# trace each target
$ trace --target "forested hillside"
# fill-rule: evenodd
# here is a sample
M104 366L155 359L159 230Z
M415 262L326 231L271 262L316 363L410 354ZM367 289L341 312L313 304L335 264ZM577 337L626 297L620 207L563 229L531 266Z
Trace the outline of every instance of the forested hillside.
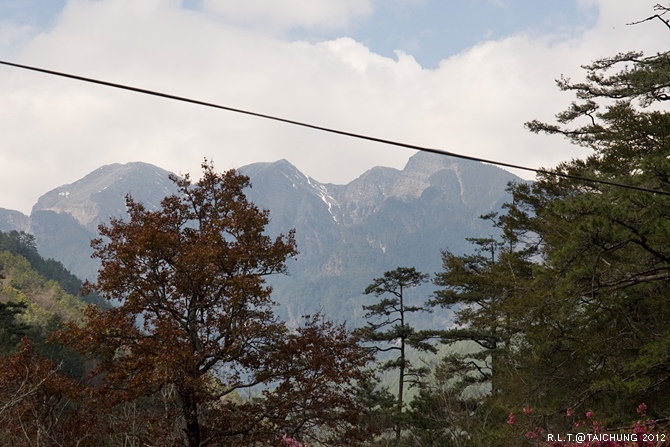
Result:
M38 253L36 241L34 236L30 234L13 230L6 233L0 232L0 252L7 251L13 255L21 256L28 262L31 269L48 280L54 281L67 293L71 295L79 295L82 284L81 280L65 268L61 262L53 259L45 259ZM100 299L97 295L93 294L82 297L84 301L100 305L104 305L104 300Z
M97 295L88 297L88 303L79 296L80 281L69 272L57 261L44 259L37 253L33 237L25 233L13 231L8 233L0 233L0 350L2 355L6 356L17 350L22 338L29 339L41 355L60 364L59 369L61 373L82 378L83 370L82 360L71 351L56 343L51 343L48 339L52 332L61 328L63 323L69 321L80 321L83 317L83 310L91 302L103 303Z

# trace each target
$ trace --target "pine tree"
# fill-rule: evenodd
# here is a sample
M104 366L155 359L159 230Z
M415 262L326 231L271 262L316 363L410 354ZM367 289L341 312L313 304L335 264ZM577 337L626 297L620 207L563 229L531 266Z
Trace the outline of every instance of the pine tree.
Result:
M535 183L511 185L513 200L496 220L504 235L496 242L502 249L494 263L485 256L457 256L445 253L445 271L436 277L443 288L438 297L439 304L463 306L457 314L463 329L450 335L486 341L490 334L495 344L483 348L491 349L493 391L487 403L517 411L526 406L534 408L534 415L545 424L558 424L567 409L590 408L618 423L628 421L637 405L643 401L659 416L666 417L670 412L666 396L670 389L670 334L666 326L670 316L670 246L667 241L670 234L670 114L662 107L670 98L670 51L647 57L638 52L626 52L588 64L584 83L560 78L558 87L575 93L576 99L567 110L557 115L557 125L534 121L526 124L531 131L560 135L593 151L588 157L560 163L553 171L573 177L569 178L541 173ZM597 179L611 184L582 181L574 177ZM647 191L623 188L612 183L641 187ZM668 8L657 6L661 20Z
M427 282L428 275L419 272L414 268L399 267L394 270L385 272L383 277L375 279L365 290L365 294L373 294L377 297L384 296L380 301L372 305L364 305L363 309L367 311L365 319L382 319L377 322L369 321L361 333L364 340L375 343L374 350L381 353L390 352L396 352L397 356L382 365L381 370L397 370L399 375L396 399L396 420L394 428L397 443L400 442L403 423L404 392L406 384L418 384L418 379L426 372L424 368L413 368L407 356L407 349L411 348L421 351L436 352L435 347L427 341L433 335L428 331L417 331L408 323L407 318L410 313L420 312L429 310L419 306L407 305L406 291Z

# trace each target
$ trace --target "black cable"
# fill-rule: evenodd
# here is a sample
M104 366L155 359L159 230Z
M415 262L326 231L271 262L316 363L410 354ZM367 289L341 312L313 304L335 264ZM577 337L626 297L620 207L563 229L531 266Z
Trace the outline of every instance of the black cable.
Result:
M344 136L431 153L442 155L516 169L581 181L607 185L662 195L670 196L669 192L602 180L588 178L562 173L480 158L401 142L324 127L288 119L235 108L146 89L60 72L26 65L18 64L0 60L0 64L28 70L76 80L115 88L178 101L209 107L276 121Z

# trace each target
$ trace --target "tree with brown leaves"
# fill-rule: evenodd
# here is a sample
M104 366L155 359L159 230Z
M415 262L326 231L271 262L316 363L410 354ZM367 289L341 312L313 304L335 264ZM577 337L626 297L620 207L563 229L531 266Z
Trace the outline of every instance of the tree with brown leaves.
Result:
M75 380L60 374L61 365L43 358L36 352L33 343L25 336L21 341L16 352L10 356L1 356L0 361L0 437L3 445L22 447L43 447L91 445L95 443L89 427L94 424L94 418L87 414L85 408L78 408L75 402L83 401L83 390Z
M270 214L246 200L244 189L250 186L249 179L232 170L219 175L205 159L202 178L194 184L188 176L173 179L180 192L164 199L159 210L151 211L127 196L128 221L114 219L99 228L102 237L93 241L94 256L102 261L97 283L88 286L119 306L106 310L90 307L84 326L71 325L59 335L62 341L96 358L100 388L109 405L123 404L170 388L179 409L174 422L183 429L184 437L178 444L190 447L279 443L283 434L298 439L355 439L353 432L358 410L349 385L364 376L361 369L369 359L344 326L335 326L319 316L307 318L304 326L292 329L274 316L270 285L265 284L264 276L286 272L285 260L297 254L293 231L273 239L264 233Z

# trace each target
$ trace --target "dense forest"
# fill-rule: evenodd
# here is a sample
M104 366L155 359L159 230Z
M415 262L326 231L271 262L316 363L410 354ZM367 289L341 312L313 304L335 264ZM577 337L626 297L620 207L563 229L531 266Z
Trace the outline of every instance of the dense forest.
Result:
M57 262L40 258L31 235L15 232L0 235L0 416L0 434L7 446L440 446L645 446L670 445L670 305L670 117L663 105L670 97L670 52L649 56L630 51L590 63L583 82L559 79L558 88L575 93L576 100L557 116L557 123L529 122L529 131L561 136L592 151L587 158L567 161L538 175L535 183L509 184L512 199L499 214L481 216L499 230L499 238L471 238L472 254L459 255L442 246L443 269L431 279L440 288L419 306L407 304L404 293L427 282L428 276L406 265L370 281L366 328L351 328L329 322L323 315L308 315L295 327L277 318L266 276L285 273L287 261L298 253L292 230L273 239L263 233L271 215L245 198L249 179L233 170L220 174L205 160L202 180L172 178L180 193L166 197L158 210L150 211L128 197L128 220L111 220L91 244L102 265L96 282L82 284ZM451 328L413 329L412 314L442 307L454 310L455 320ZM651 21L670 27L665 15L670 9L659 5ZM379 380L380 370L397 377L393 387ZM434 360L420 361L424 351Z

